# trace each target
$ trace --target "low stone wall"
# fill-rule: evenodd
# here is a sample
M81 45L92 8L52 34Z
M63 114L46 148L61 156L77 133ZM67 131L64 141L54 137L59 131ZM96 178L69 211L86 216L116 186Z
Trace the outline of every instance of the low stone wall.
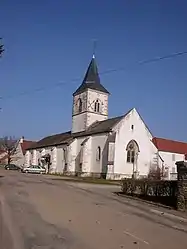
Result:
M178 210L183 211L187 211L187 162L183 161L181 161L176 163L178 176L176 181L151 180L147 179L123 179L122 182L122 192L127 195L134 195L140 198L141 198L155 202L159 202L163 204L169 205L174 207Z
M123 179L122 182L122 193L126 195L129 195L138 197L142 199L151 201L174 207L177 207L177 181L163 181L159 180L139 179Z
M178 190L177 199L177 209L183 211L187 211L187 162L181 161L180 161L176 163L177 167L178 177L178 187L177 192Z
M177 209L183 211L187 211L187 181L179 181L178 184L178 188L177 203Z

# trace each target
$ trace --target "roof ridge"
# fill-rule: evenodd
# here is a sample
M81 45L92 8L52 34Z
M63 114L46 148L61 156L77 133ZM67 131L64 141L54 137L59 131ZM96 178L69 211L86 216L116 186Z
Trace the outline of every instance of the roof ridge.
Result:
M156 139L160 139L174 142L182 143L187 144L187 142L178 140L171 139L159 137L153 137L153 139L156 138Z
M68 130L70 131L58 133L44 137L40 139L40 140L47 137L50 137L58 135L64 134L68 133L66 134L71 133L71 130Z

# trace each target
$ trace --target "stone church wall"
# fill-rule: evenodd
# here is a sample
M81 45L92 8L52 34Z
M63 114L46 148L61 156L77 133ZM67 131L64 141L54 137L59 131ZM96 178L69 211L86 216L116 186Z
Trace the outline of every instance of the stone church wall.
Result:
M113 178L117 179L125 177L132 177L133 171L133 166L139 177L143 177L147 176L154 156L157 151L156 147L152 144L152 136L145 125L141 118L134 108L114 129L116 132L115 148L114 165L114 171L113 169L114 174ZM139 148L139 151L137 157L137 163L134 167L132 163L127 163L127 145L131 140L135 140ZM161 164L161 162L158 163Z

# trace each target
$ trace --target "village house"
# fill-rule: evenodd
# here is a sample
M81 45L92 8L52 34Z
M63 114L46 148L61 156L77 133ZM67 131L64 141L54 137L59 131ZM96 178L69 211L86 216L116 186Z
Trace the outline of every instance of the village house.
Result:
M14 147L11 154L10 158L11 162L9 163L14 164L19 166L23 166L25 159L26 149L27 149L32 145L36 143L33 141L29 141L24 139L24 137L21 137L19 140L15 141L14 142ZM0 152L0 164L7 164L8 162L8 154L6 150L7 149L1 149Z
M179 142L155 137L144 122L138 111L134 108L130 110L122 116L112 118L108 118L108 103L109 93L102 84L101 85L95 58L93 56L82 83L73 94L72 130L59 134L51 135L40 140L28 149L25 155L25 166L32 164L48 165L50 173L63 173L76 175L104 177L110 179L120 179L124 177L146 177L150 172L158 169L163 172L166 179L176 179L177 176L175 162L182 160L187 152L187 144Z

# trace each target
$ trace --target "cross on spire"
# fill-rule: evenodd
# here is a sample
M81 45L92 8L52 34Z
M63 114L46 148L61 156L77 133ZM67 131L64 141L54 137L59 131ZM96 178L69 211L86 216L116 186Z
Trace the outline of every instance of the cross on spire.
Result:
M86 91L86 89L90 89L105 93L109 94L109 92L105 89L103 85L101 85L99 76L96 62L94 57L93 56L87 70L82 83L74 93L73 95L80 94L82 92Z
M95 54L96 50L97 40L93 40L93 53L92 58L94 59L95 58Z

